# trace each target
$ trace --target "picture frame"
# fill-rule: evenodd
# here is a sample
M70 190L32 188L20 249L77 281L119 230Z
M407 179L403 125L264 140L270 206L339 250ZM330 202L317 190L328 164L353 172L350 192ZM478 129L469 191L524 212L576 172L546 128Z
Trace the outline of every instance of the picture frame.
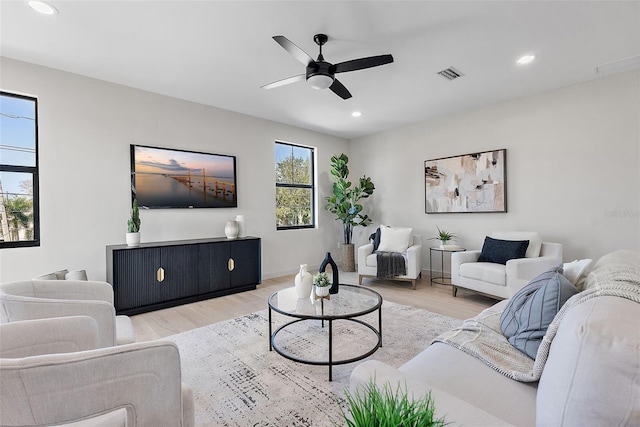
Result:
M506 148L429 160L425 160L424 164L425 178L425 213L429 214L446 213L507 213L506 172Z

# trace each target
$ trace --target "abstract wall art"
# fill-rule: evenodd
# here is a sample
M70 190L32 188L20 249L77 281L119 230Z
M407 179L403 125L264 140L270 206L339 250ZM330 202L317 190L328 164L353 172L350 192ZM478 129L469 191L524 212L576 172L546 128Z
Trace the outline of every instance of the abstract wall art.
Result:
M474 153L431 160L426 160L424 164L425 176L425 213L466 213L489 212L507 212L506 197L506 148L492 151Z

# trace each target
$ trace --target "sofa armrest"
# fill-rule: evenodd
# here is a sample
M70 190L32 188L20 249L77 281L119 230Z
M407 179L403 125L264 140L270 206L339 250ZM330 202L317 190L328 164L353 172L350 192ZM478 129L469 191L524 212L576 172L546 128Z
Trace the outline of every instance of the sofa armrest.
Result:
M21 359L0 359L0 370L2 377L0 384L0 425L31 425L35 419L41 424L52 425L81 420L125 408L127 412L127 425L149 426L154 425L183 426L183 402L179 351L174 343L167 341L154 341L73 353L30 357Z
M33 292L33 296L37 298L62 299L69 300L94 300L107 302L113 305L114 303L113 289L110 283L97 281L65 280L54 281L50 280L32 280Z
M551 256L547 257L523 258L509 260L506 264L506 273L507 281L506 286L510 288L516 287L510 294L510 296L523 286L523 285L540 274L561 264L556 257Z
M472 250L468 251L452 252L450 261L451 265L451 283L453 284L460 283L460 277L459 273L460 265L466 263L477 262L481 252L481 250Z
M407 260L407 276L412 277L417 277L422 271L422 254L421 256L422 244L416 244L409 247L406 252Z
M366 257L373 253L373 244L369 243L359 247L358 250L358 271L363 271L366 267Z
M2 294L0 303L8 322L74 316L88 316L94 319L97 325L99 333L99 347L113 346L117 344L116 334L115 309L113 305L102 301L76 300L64 300L26 297Z

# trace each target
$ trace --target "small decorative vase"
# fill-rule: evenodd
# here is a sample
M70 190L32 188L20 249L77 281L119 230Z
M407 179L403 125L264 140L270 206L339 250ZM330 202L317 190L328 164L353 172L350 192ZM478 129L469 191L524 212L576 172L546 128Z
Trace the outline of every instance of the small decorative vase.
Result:
M126 235L126 241L127 245L132 247L139 246L140 242L140 233L138 232L133 232L131 233L127 232Z
M299 273L295 277L294 282L297 295L298 298L306 298L310 297L313 286L313 278L311 274L307 270L307 264L301 264Z
M226 222L225 227L225 234L228 240L229 239L234 239L238 237L238 224L235 220L231 220Z
M237 222L238 226L238 237L246 237L247 235L246 231L244 215L237 215L235 221Z
M448 240L441 240L440 249L444 249L448 242Z
M333 294L337 294L339 290L338 268L335 262L332 258L330 252L327 252L325 258L321 264L319 268L319 272L325 272L325 270L328 265L331 266L332 271L333 275L333 279L332 284L330 288L329 293Z
M315 286L315 292L318 297L326 297L330 292L330 287L328 286L321 287Z

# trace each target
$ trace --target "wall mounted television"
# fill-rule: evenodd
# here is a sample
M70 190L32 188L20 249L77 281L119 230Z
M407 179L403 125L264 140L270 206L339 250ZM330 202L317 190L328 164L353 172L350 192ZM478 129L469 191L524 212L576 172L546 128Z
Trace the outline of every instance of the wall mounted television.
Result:
M182 208L237 208L236 160L234 156L130 144L132 198L137 200L140 208L149 209Z

